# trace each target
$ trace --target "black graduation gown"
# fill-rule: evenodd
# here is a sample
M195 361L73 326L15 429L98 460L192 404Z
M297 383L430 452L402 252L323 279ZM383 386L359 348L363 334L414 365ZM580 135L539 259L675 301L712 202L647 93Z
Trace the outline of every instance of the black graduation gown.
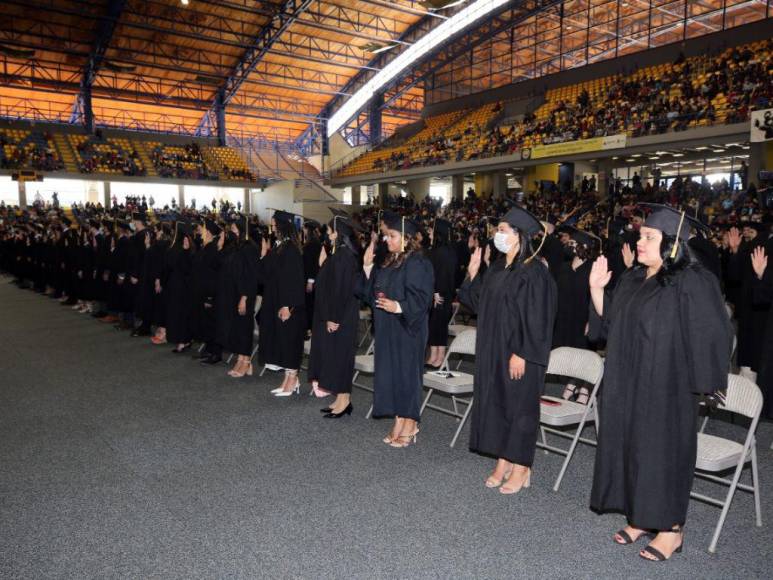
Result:
M440 294L444 301L439 305L432 304L429 320L429 334L428 345L433 346L448 346L448 326L452 313L452 303L456 293L456 281L457 257L454 249L449 246L438 246L430 251L428 256L433 266L434 282L434 292Z
M589 279L592 264L592 260L586 260L575 271L572 267L572 261L565 262L560 266L555 274L557 293L557 312L553 337L553 347L567 346L577 348L589 348L589 342L586 335L586 325L588 321L588 310L590 302Z
M698 235L691 238L688 243L690 249L696 258L706 270L712 273L720 280L722 279L721 261L719 252L717 248L712 242L701 236Z
M766 246L766 255L773 256L773 240L765 241L759 235L752 242L742 242L737 254L730 254L728 258L728 277L739 284L735 312L738 323L737 366L749 366L755 373L759 370L761 359L761 346L770 307L769 303L755 303L752 290L756 277L751 264L751 256L754 249L759 246Z
M306 330L305 305L306 301L304 267L301 252L296 245L287 240L274 247L259 263L257 275L259 283L263 286L262 303L258 316L259 326L259 352L261 364L271 364L287 369L299 369L303 354L303 346ZM284 322L279 319L278 312L283 307L290 307L291 317Z
M764 398L763 416L773 421L773 312L769 312L767 319L765 331L761 343L761 360L756 382L762 391ZM760 306L769 305L773 302L773 265L769 264L766 269L762 280L755 279L753 286L753 300L755 304Z
M374 417L390 417L395 416L419 420L419 414L423 384L424 353L428 335L428 321L434 287L434 277L430 261L421 254L412 254L398 267L375 268L368 279L361 273L358 295L373 308L375 336ZM398 301L402 309L401 314L391 313L375 307L376 293L382 293L386 298Z
M194 338L202 342L209 343L214 342L216 333L215 311L214 307L220 261L219 252L217 246L217 240L212 240L201 249L194 257L192 285L193 298L194 302L193 317Z
M109 284L109 269L111 236L108 234L97 233L95 237L97 244L95 262L95 276L94 299L98 301L104 301L107 299ZM108 275L108 281L104 279L106 272Z
M330 255L317 273L316 282L314 316L308 375L310 381L318 381L322 389L335 393L351 393L359 319L359 301L355 295L355 290L360 274L360 266L359 259L352 250L345 246L339 246L334 254ZM336 332L328 334L326 324L328 320L340 325Z
M697 263L674 276L673 284L661 286L655 276L645 280L646 270L638 266L624 273L613 293L606 294L602 318L590 305L590 338L606 335L608 344L599 407L600 426L591 499L591 508L600 512L612 511L625 514L632 525L642 529L667 530L685 522L696 459L698 401L694 393L710 393L726 388L732 332L717 279Z
M556 285L548 269L540 260L505 268L505 258L498 258L483 275L479 274L472 281L466 279L459 291L460 300L478 314L473 407L471 413L470 447L473 451L526 466L532 466L538 431L540 412L540 398L544 390L544 379L550 353L556 309ZM509 373L509 363L512 353L526 360L525 372L520 380L511 380Z
M162 283L166 297L166 331L167 341L174 344L183 344L188 343L192 340L191 315L193 301L190 287L193 263L193 251L173 246L166 252L164 281Z
M303 259L305 280L316 280L319 270L319 259L322 246L319 240L315 238L312 238L304 245L302 253ZM315 302L315 293L318 285L315 283L312 288L312 292L307 292L305 302L307 325L307 330L312 330L313 313Z
M162 240L154 242L147 250L144 257L137 296L135 304L135 313L143 321L143 325L148 326L157 322L154 315L155 311L155 303L158 298L155 291L155 279L161 280L166 252L169 246L168 242Z
M218 343L229 352L239 355L248 356L252 354L255 321L254 314L257 291L257 272L259 264L259 250L253 241L246 241L231 250L226 250L226 254L221 256L221 277L218 281L216 311L218 317L216 338ZM244 315L239 314L238 306L242 296L246 296L246 311Z
M140 285L142 281L143 264L146 250L145 245L145 238L152 234L148 229L144 229L134 234L129 238L130 242L128 248L126 274L127 278L125 284L124 308L126 312L135 312L137 296L140 290ZM131 283L133 277L137 282Z

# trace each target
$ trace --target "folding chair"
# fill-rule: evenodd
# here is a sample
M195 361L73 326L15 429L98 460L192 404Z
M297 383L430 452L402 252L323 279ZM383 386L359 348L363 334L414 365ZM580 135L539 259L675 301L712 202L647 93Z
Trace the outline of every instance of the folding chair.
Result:
M695 477L730 486L724 501L692 491L690 497L722 508L708 551L714 553L728 512L736 490L740 489L754 494L756 521L758 527L762 525L755 433L763 405L763 398L758 386L748 379L731 373L728 377L728 385L726 401L717 408L728 412L739 414L752 419L743 444L732 440L704 433L698 433ZM751 485L743 484L739 482L745 464L751 462ZM711 474L734 468L732 480Z
M588 420L594 421L598 432L597 392L602 380L604 369L603 359L593 351L569 347L559 347L551 351L546 373L584 381L593 385L587 404L585 405L550 396L543 396L540 405L540 422L541 442L537 442L537 446L545 450L564 455L565 459L553 488L557 492L564 475L579 442L595 446L597 441L581 437L582 432ZM546 438L546 432L571 440L568 449L549 445ZM563 428L576 426L575 431L568 431Z
M423 384L428 390L420 411L420 417L426 407L455 417L460 421L449 446L454 447L460 433L466 422L472 406L474 378L472 374L455 371L449 372L449 358L452 354L467 355L475 355L476 329L472 328L462 332L452 341L442 365L438 371L431 371L424 374L423 379ZM431 404L430 400L436 391L449 395L453 405L452 409ZM466 405L463 413L459 411L458 404ZM470 398L460 398L466 395Z
M357 379L361 373L374 374L375 372L375 359L374 355L375 343L375 339L373 339L367 349L365 355L355 355L355 372L352 379L352 385L366 391L372 393L374 392L373 388L367 385L357 382ZM370 418L373 410L373 404L366 414L365 418Z
M311 339L308 339L304 341L303 349L303 353L306 357L310 356L311 348ZM301 369L306 370L308 369L308 365L304 366L304 364L302 360L300 367Z
M363 336L358 344L358 348L362 347L370 333L372 326L372 314L370 308L362 308L359 312L359 321L366 321L366 325L365 331Z
M456 318L459 312L461 304L457 301L452 303L452 315L449 321L448 331L450 336L458 336L462 332L469 329L475 329L475 327L469 325L461 324L457 323Z

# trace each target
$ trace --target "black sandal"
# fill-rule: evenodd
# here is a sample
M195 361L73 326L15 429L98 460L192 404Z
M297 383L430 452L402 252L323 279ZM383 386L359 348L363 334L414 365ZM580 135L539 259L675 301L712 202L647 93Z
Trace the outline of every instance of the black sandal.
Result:
M620 537L625 541L619 542L614 536L612 540L619 545L628 545L632 544L636 542L644 536L648 536L650 534L644 530L635 540L624 529L620 529L622 530L617 531L615 535Z
M669 532L680 534L681 538L681 542L679 546L673 550L671 556L666 557L662 552L650 545L645 546L640 552L639 555L642 559L653 562L662 562L671 558L674 554L681 553L683 549L684 543L683 529L678 526L669 531ZM643 553L647 553L654 557L654 559L644 556Z

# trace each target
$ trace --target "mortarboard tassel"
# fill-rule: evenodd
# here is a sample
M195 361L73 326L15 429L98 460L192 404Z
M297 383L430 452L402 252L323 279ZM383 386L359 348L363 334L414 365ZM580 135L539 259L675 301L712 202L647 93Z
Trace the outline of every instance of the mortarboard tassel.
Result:
M679 223L676 234L676 239L672 247L670 255L670 259L675 259L677 253L679 240L681 229L683 225L685 216L685 211L682 211Z

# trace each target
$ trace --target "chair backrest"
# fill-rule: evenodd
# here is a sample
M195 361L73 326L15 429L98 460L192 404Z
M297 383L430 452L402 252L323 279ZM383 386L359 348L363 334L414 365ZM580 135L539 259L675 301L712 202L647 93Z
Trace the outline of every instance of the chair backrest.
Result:
M449 324L455 324L456 322L456 317L460 308L460 303L458 302L453 302L452 305L452 313L451 317L449 321Z
M728 384L725 403L719 406L720 409L740 414L753 419L760 414L763 404L763 396L758 386L753 382L747 378L736 374L728 374Z
M570 347L559 347L551 350L548 366L546 373L564 376L585 381L593 385L599 384L603 375L604 365L601 357L596 353L589 350Z
M476 342L477 329L471 328L463 331L456 336L449 347L447 357L451 354L461 354L474 355Z

